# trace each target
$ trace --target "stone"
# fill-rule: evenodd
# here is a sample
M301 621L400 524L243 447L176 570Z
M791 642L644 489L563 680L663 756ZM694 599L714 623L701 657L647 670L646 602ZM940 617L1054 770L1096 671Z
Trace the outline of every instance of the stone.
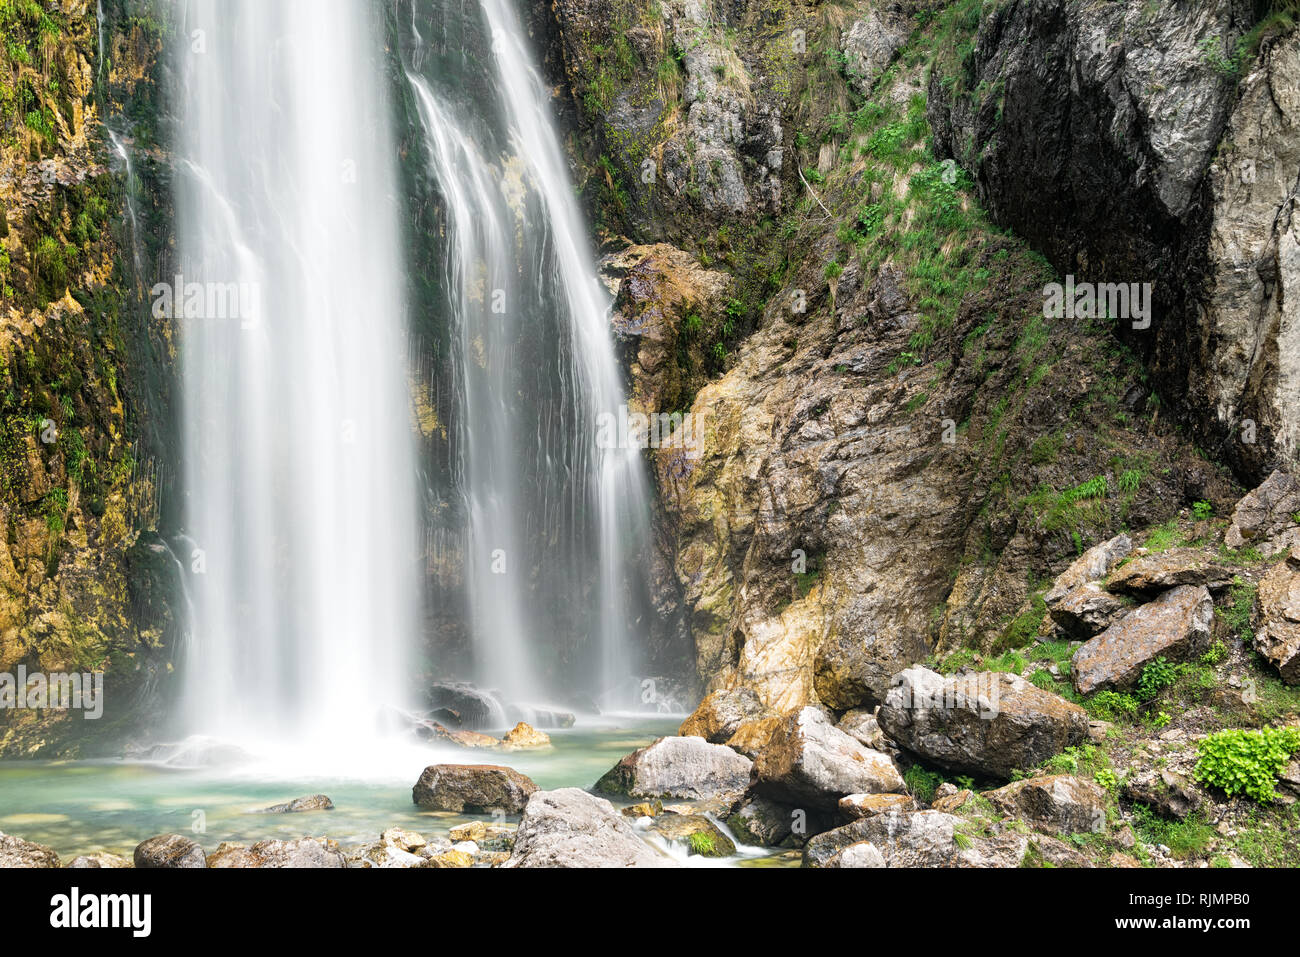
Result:
M917 803L910 794L851 794L840 799L837 806L839 811L846 819L853 820L890 811L910 811L918 809Z
M1284 682L1290 685L1300 684L1300 544L1292 548L1287 560L1274 565L1259 583L1258 593L1259 623L1255 630L1254 647L1278 672Z
M392 846L409 853L414 853L427 845L427 841L422 835L399 828L390 828L381 833L380 838L381 842ZM453 829L452 836L455 841L455 829ZM474 822L480 826L480 822Z
M334 804L328 796L321 794L297 798L287 803L279 804L262 809L257 813L296 813L320 810L334 810Z
M251 847L223 842L207 859L207 866L211 868L347 868L347 861L335 842L324 839L310 838L301 838L294 840L267 840L255 843Z
M709 743L698 737L665 737L624 757L596 783L595 790L605 793L635 797L667 797L702 799L743 793L748 786L753 763L747 758L728 747Z
M1105 830L1108 796L1105 790L1093 782L1064 774L1036 777L1014 782L996 790L984 792L983 796L1003 814L1025 820L1051 833L1100 833Z
M932 809L949 813L953 813L965 804L972 797L972 792L968 789L960 789L953 793L935 797L931 804Z
M652 829L670 841L684 845L690 855L717 858L733 856L737 851L733 841L705 815L666 814L654 819Z
M1205 650L1209 643L1213 618L1213 600L1205 586L1180 586L1166 592L1153 601L1140 607L1100 634L1079 647L1072 656L1071 673L1074 686L1080 693L1089 694L1102 689L1122 689L1130 687L1138 681L1146 664L1160 657L1173 661L1182 661Z
M911 22L901 15L882 8L868 10L864 18L853 22L843 33L842 46L845 59L845 72L851 85L861 96L869 97L876 81L890 64L911 33Z
M434 868L449 869L471 868L474 863L474 857L465 851L453 849L429 857L424 866Z
M429 707L434 709L434 719L457 728L476 729L491 726L501 713L501 706L495 697L465 682L437 682L429 686L427 697ZM495 726L504 726L504 720Z
M507 750L518 750L543 748L551 746L551 740L548 735L535 729L524 722L518 722L515 727L504 735L502 743Z
M0 869L13 868L60 868L60 860L56 852L49 847L8 835L0 831Z
M1201 795L1193 783L1183 775L1169 769L1151 769L1137 774L1125 782L1123 790L1125 797L1134 802L1144 804L1163 816L1180 820L1199 810L1203 803Z
M900 672L878 715L883 730L901 747L924 760L955 773L1009 779L1015 770L1033 768L1066 748L1087 741L1088 717L1085 710L1014 675L986 672L948 678L919 666Z
M661 801L657 800L651 802L644 802L632 805L622 808L621 812L624 816L636 818L647 817L654 817L663 812L664 807Z
M521 818L510 858L501 866L507 868L559 867L564 868L613 867L672 867L674 863L641 839L631 825L605 800L577 788L565 788L552 791L536 791L530 797Z
M754 692L746 688L731 690L718 690L709 694L679 728L679 735L686 737L700 737L711 743L724 744L734 735L745 720L767 716L767 710Z
M171 834L154 837L142 842L135 848L133 857L135 868L168 869L191 868L206 868L206 856L203 850L195 841L181 835Z
M773 799L829 809L835 808L840 798L850 794L900 792L906 789L901 776L888 755L867 748L851 736L833 726L822 711L812 707L806 707L786 717L754 764L758 790Z
M910 812L891 812L870 816L813 837L804 848L803 864L809 867L822 867L844 849L865 841L875 846L881 854L886 866L891 868L1014 867L1019 865L1028 846L1027 836L1016 834L1000 835L990 840L967 832L973 830L962 818L934 810Z
M394 844L379 841L366 844L347 853L347 863L349 867L365 869L397 869L427 867L428 858L445 849L439 848L432 852L427 846L419 850L431 852L426 854L416 854L402 849Z
M1273 471L1259 487L1245 495L1236 505L1224 540L1227 547L1235 549L1253 547L1268 556L1300 543L1300 526L1294 519L1300 512L1300 481L1287 472Z
M490 813L495 810L501 810L508 814L520 813L531 795L537 790L536 784L523 774L508 767L492 765L460 765L444 764L426 767L412 790L414 803L426 808L464 813Z
M1105 590L1097 582L1088 582L1074 588L1049 607L1049 615L1054 624L1069 638L1085 640L1103 631L1132 610L1131 604Z
M876 846L868 841L862 841L848 846L840 850L827 859L822 866L826 868L882 868L886 866L884 857Z
M792 835L794 826L799 810L789 805L778 803L760 795L753 795L745 800L726 820L727 826L742 843L765 847L782 846Z
M767 747L773 735L783 722L779 715L762 718L748 719L741 722L733 736L726 742L727 746L753 761Z
M121 869L133 867L132 862L117 855L106 852L101 852L91 855L79 855L66 865L70 869Z
M875 715L875 709L849 709L836 724L837 728L855 738L863 745L874 750L883 750L885 738Z
M1060 604L1067 596L1083 585L1105 579L1116 565L1132 552L1133 544L1129 536L1122 534L1088 549L1067 568L1055 581L1053 585L1044 595L1044 601L1049 611Z
M1043 864L1056 868L1084 868L1091 867L1092 863L1085 855L1056 838L1039 835L1031 838L1029 859L1035 858Z
M1231 583L1234 572L1218 562L1215 553L1198 548L1174 548L1166 551L1139 557L1120 567L1107 581L1107 587L1110 591L1123 594L1150 595L1180 586L1202 586L1217 590Z

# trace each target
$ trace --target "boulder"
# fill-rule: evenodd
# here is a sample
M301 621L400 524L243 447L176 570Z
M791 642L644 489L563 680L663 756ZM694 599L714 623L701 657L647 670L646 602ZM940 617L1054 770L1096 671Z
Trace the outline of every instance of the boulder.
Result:
M838 803L838 809L846 819L853 820L890 811L911 811L919 809L912 795L902 794L853 794L841 798Z
M803 866L822 867L843 850L859 843L869 842L881 853L885 867L931 868L970 867L1018 867L1029 842L1025 835L1009 834L990 839L967 832L973 830L962 818L934 810L909 812L890 812L864 818L812 838L804 848Z
M1131 603L1105 590L1097 582L1089 582L1078 586L1068 592L1049 607L1049 616L1058 629L1070 638L1086 640L1106 629L1132 610Z
M1294 518L1300 511L1300 480L1287 473L1275 470L1260 486L1242 498L1234 510L1230 525L1225 535L1225 544L1230 548L1255 547L1267 557L1300 543L1300 526Z
M1234 574L1232 570L1219 563L1214 552L1196 548L1175 548L1163 552L1139 557L1121 567L1111 575L1107 582L1107 589L1116 593L1148 596L1180 586L1202 586L1217 590L1230 584Z
M1180 820L1197 811L1202 806L1202 797L1193 783L1184 776L1168 769L1152 769L1140 773L1124 783L1124 795L1131 801L1145 805L1163 816Z
M457 728L475 729L491 726L498 721L497 728L505 725L500 720L504 710L496 697L464 682L436 682L428 688L428 704L434 711L433 718Z
M347 862L336 842L317 838L301 838L294 840L263 840L248 847L238 844L222 843L212 855L207 858L207 866L211 868L346 868Z
M773 715L768 717L747 719L741 722L736 731L727 742L727 746L753 761L765 749L782 721L782 717Z
M764 717L768 710L753 691L747 688L731 690L718 690L710 693L681 725L678 732L682 737L700 737L711 743L724 744L734 735L745 720Z
M835 853L821 865L826 868L882 868L886 866L885 858L873 843L863 841L848 846Z
M736 845L723 831L706 816L697 814L688 815L664 814L654 819L652 829L670 841L686 846L689 855L718 858L733 856L736 852Z
M421 834L398 828L390 828L381 833L380 838L381 842L397 848L408 853L415 853L429 844ZM464 839L455 837L456 828L452 830L452 840ZM480 827L484 826L479 822L475 822Z
M595 790L606 793L636 797L670 797L697 799L737 796L747 789L753 764L750 760L726 746L711 744L699 737L665 737L624 757L596 783Z
M513 729L505 734L502 740L503 746L509 750L538 749L551 746L551 740L548 735L535 729L524 722L518 722Z
M262 809L257 813L295 813L322 810L334 810L334 804L328 796L321 794L297 798L287 803L279 804Z
M873 85L892 61L894 56L911 34L912 24L906 17L882 7L878 10L868 10L864 18L853 22L843 33L842 40L846 76L853 87L861 96L870 97Z
M510 814L520 813L537 787L531 779L509 767L493 765L460 765L445 764L426 767L412 790L414 803L426 808L464 813L489 813L498 809Z
M670 867L675 863L648 845L609 802L577 788L566 788L553 791L536 791L530 797L521 818L510 858L500 866L508 868Z
M878 715L882 729L901 747L927 761L954 772L986 777L1009 779L1014 770L1032 768L1053 755L1088 740L1088 715L1083 709L1014 675L986 672L946 678L919 665L899 673Z
M434 855L428 858L424 866L432 868L447 869L454 869L469 868L473 866L474 856L462 850L452 849Z
M1049 612L1069 594L1082 585L1103 580L1116 565L1131 553L1133 546L1129 536L1122 534L1086 550L1055 581L1052 587L1043 597Z
M428 854L417 854L403 849L394 844L379 841L366 844L349 852L347 856L347 866L354 868L369 869L403 869L429 866L428 862L429 858L446 850L445 848L428 849Z
M829 809L835 808L840 798L851 794L900 792L906 787L890 756L865 747L856 739L833 726L824 713L814 707L806 707L785 717L754 764L758 790L774 799Z
M942 793L936 792L936 796L931 802L932 809L951 813L955 812L969 801L973 793L968 789L958 789L954 787L950 792Z
M49 847L0 833L0 869L17 868L60 868L60 860L56 852Z
M136 846L133 856L135 868L164 869L191 868L206 868L206 856L202 848L194 841L182 835L171 834L153 837Z
M875 709L851 709L843 715L836 724L837 728L853 737L866 747L876 750L883 750L885 739L875 714Z
M1213 615L1213 600L1205 586L1180 586L1166 592L1153 601L1138 608L1102 633L1079 647L1072 658L1071 671L1074 686L1080 693L1089 694L1097 690L1128 688L1138 681L1146 664L1162 656L1171 660L1182 660L1204 650L1209 644Z
M1094 866L1084 854L1055 838L1041 835L1036 835L1030 839L1030 854L1024 866L1032 866L1029 861L1034 860L1042 866L1050 866L1054 868L1086 868Z
M1260 582L1258 590L1259 624L1255 631L1254 647L1279 673L1284 682L1291 685L1300 684L1300 544L1292 548L1287 560L1272 567Z
M1108 796L1105 790L1093 782L1069 775L1050 775L1018 781L982 795L998 810L1005 815L1025 820L1051 833L1099 833L1105 830Z
M91 855L81 855L76 857L65 866L74 869L123 869L133 867L132 862L119 856L106 852L101 852Z

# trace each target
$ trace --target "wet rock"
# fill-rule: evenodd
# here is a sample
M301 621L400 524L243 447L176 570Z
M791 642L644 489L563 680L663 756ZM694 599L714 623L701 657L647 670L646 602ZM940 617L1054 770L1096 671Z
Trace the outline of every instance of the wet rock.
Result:
M741 688L733 690L718 690L709 694L679 728L679 735L686 737L700 737L712 743L721 744L727 743L745 721L766 716L769 711L751 689Z
M784 718L766 748L759 756L754 765L759 791L774 799L830 809L836 807L840 798L849 794L895 792L905 790L901 776L888 755L866 748L851 736L835 728L820 710L808 706Z
M207 860L207 867L215 868L344 868L348 864L336 842L318 838L301 838L294 840L267 840L255 843L251 847L230 843L222 843Z
M11 868L60 868L60 860L56 852L51 848L15 837L0 832L0 869Z
M1213 616L1213 601L1206 587L1180 586L1167 591L1155 600L1137 609L1099 635L1079 647L1072 658L1071 673L1075 689L1084 694L1104 689L1123 689L1137 683L1146 664L1162 656L1172 661L1180 661L1202 651L1208 646Z
M862 841L848 846L840 850L827 859L821 866L828 868L882 868L887 866L884 857L873 843Z
M821 867L844 849L867 841L879 850L887 867L1019 867L1029 841L1024 835L1012 834L990 839L978 836L962 818L932 810L901 813L893 812L867 817L812 838L804 849L803 866Z
M985 792L983 796L1005 815L1024 819L1052 833L1098 833L1105 830L1108 795L1098 784L1071 775L1051 775L1018 781L996 790Z
M456 746L469 749L492 750L502 749L503 745L501 741L487 734L466 729L449 729L433 721L430 725L433 738Z
M1177 548L1155 554L1138 557L1120 568L1107 581L1107 588L1115 593L1149 595L1180 586L1204 586L1211 589L1220 589L1232 581L1234 572L1218 563L1216 554L1205 550L1192 548Z
M790 805L778 803L760 795L755 795L746 799L735 812L727 818L727 825L742 843L767 847L779 846L792 836L794 823L801 812Z
M490 765L460 765L445 764L426 767L412 790L414 803L426 808L464 813L489 813L499 809L508 814L520 813L537 786L528 777L509 767Z
M837 806L842 815L847 819L854 820L873 815L893 811L912 811L918 809L917 803L910 794L851 794L840 799Z
M1300 684L1300 544L1292 547L1287 560L1272 567L1260 582L1258 590L1259 624L1255 631L1254 647L1279 673L1284 682L1291 685Z
M637 835L636 831L607 801L576 788L565 788L553 791L538 791L532 794L522 815L510 859L500 866L508 868L562 867L567 868L605 867L673 867L673 862L657 852Z
M501 713L501 705L494 696L463 682L437 682L430 686L427 693L428 706L434 710L433 718L454 728L475 729L491 726Z
M262 809L258 813L295 813L322 810L334 810L334 804L328 796L321 794L297 798L287 803L278 804Z
M176 869L174 868L202 868L206 866L206 856L202 848L194 841L181 835L172 834L158 836L142 842L135 848L133 857L135 868Z
M101 852L91 855L81 855L76 857L65 866L75 869L117 869L132 868L132 862L117 855L105 852Z
M644 802L628 806L621 809L621 813L625 816L634 818L649 817L653 818L664 811L664 807L661 801L657 800L651 802Z
M502 740L504 747L509 750L537 749L551 746L551 741L548 735L535 729L526 723L520 721L512 730L506 733Z
M691 855L720 858L734 855L736 851L735 843L705 815L688 815L666 814L654 819L652 829L670 841L684 845Z
M1300 481L1287 472L1274 471L1260 486L1243 497L1236 506L1224 542L1230 548L1254 547L1267 556L1300 544L1300 526L1294 518L1300 513Z
M624 757L596 783L595 790L606 793L636 797L670 797L699 799L741 794L748 786L753 762L728 747L709 743L699 737L665 737Z
M1008 779L1014 770L1036 767L1049 757L1087 739L1088 719L1085 710L1014 675L984 672L946 678L920 666L901 671L878 716L882 728L898 745L930 762L953 772Z
M1088 549L1067 568L1055 581L1052 587L1044 596L1044 601L1049 611L1058 606L1070 594L1086 584L1103 580L1117 564L1131 553L1133 545L1129 536L1122 534Z
M1182 820L1202 807L1202 797L1195 785L1184 776L1169 769L1152 769L1140 773L1124 783L1124 795L1131 801L1144 804L1164 816Z
M1075 587L1049 607L1049 614L1053 622L1067 637L1082 640L1090 638L1109 627L1131 611L1134 607L1131 603L1104 590L1098 583L1090 582Z

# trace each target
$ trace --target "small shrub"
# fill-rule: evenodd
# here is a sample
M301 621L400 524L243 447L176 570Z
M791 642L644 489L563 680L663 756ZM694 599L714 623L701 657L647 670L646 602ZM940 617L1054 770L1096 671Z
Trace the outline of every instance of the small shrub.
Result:
M1277 774L1285 767L1293 753L1300 749L1300 727L1232 729L1209 735L1198 744L1198 761L1195 768L1195 776L1203 783L1217 787L1230 796L1243 793L1260 803L1270 802L1274 798Z
M907 769L903 776L905 784L916 798L925 803L931 802L939 785L943 782L943 776L937 772L931 771L919 765L914 765Z
M1213 516L1213 505L1207 501L1198 501L1193 504L1192 509L1195 518L1202 521L1207 520Z
M1179 672L1178 666L1170 662L1162 656L1144 666L1139 682L1137 695L1141 701L1148 701L1154 698L1165 688L1173 684L1177 679Z

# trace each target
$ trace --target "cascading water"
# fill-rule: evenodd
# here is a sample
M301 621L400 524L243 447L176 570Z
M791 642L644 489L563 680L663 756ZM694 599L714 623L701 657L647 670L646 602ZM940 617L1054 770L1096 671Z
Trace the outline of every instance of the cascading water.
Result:
M600 448L597 443L601 415L616 416L624 399L608 325L609 300L600 286L543 84L517 17L501 0L482 0L478 12L454 3L415 4L407 41L408 77L426 133L430 167L446 209L448 242L446 285L459 390L460 484L468 522L467 562L478 680L501 687L516 702L580 684L602 695L604 707L633 707L628 685L636 665L631 648L639 611L627 572L648 546L648 488L637 448ZM557 674L556 648L586 657ZM416 9L429 10L430 27L418 29Z
M177 9L176 185L178 277L160 277L154 308L167 295L181 331L186 533L192 538L193 656L184 664L190 729L242 742L288 741L298 748L316 741L333 753L364 747L373 734L373 712L386 705L403 706L418 602L415 464L403 352L406 316L394 140L388 119L380 10L354 0L184 0Z

